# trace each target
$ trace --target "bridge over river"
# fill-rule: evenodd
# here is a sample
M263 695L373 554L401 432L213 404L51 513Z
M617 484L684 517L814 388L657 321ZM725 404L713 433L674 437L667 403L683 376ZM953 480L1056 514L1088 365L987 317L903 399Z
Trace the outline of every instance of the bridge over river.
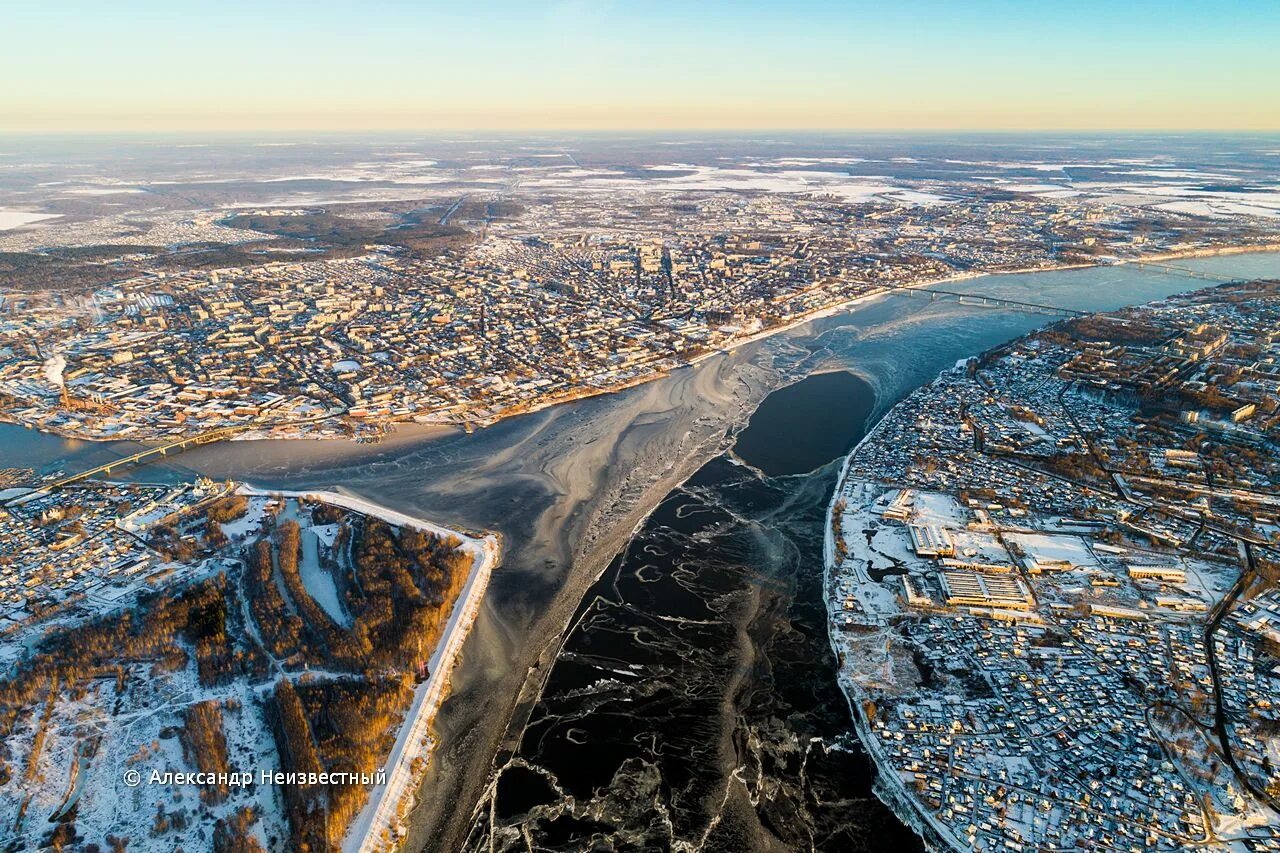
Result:
M917 287L909 285L891 285L885 285L887 289L900 292L912 297L929 299L933 301L941 300L952 301L962 305L1062 317L1072 317L1085 316L1088 312L1057 306L991 296L978 293L967 293L932 287Z
M1227 281L1222 276L1203 272L1179 265L1158 261L1140 261L1133 261L1134 266L1143 269L1147 269L1171 275L1216 283L1223 283ZM1229 281L1243 281L1243 279L1233 279Z
M255 425L238 425L217 429L182 438L159 445L149 447L131 455L119 458L90 469L66 476L40 486L41 491L63 487L84 480L101 476L109 476L113 470L139 464L152 459L166 456L173 452L180 452L187 448L224 440L253 427Z
M1057 306L990 296L977 292L967 293L935 287L887 284L887 289L903 292L909 296L934 300L943 299L965 305L1053 316L1069 317L1086 316L1089 312ZM1169 275L1216 283L1228 281L1218 274L1204 272L1187 267L1162 261L1151 261L1138 260L1131 262L1134 267ZM1230 281L1240 281L1245 280L1237 278Z
M225 427L186 437L144 449L131 455L119 458L89 469L65 476L53 481L41 484L34 490L5 501L0 501L0 504L11 504L23 502L41 494L82 481L102 476L109 476L113 470L139 464L196 446L224 440L252 428L255 425L238 425L230 427Z

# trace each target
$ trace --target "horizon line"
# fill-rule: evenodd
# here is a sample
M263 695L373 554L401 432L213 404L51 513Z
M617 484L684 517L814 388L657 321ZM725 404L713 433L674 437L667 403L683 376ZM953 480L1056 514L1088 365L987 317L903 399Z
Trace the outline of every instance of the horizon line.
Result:
M1053 134L1082 136L1135 135L1139 136L1190 135L1280 136L1279 126L1265 128L1247 127L1206 128L1202 127L1107 127L1085 128L1070 126L1059 127L985 128L966 127L936 128L878 126L858 127L808 127L754 126L705 128L599 127L569 127L559 128L528 126L452 128L428 127L415 128L407 127L356 129L322 128L182 128L126 129L112 128L0 128L0 136L47 137L127 136L144 137L207 135L230 137L237 136L340 136L415 135L439 136L454 135L499 135L680 136L698 135L721 136L738 134L823 135L994 135L1007 136Z

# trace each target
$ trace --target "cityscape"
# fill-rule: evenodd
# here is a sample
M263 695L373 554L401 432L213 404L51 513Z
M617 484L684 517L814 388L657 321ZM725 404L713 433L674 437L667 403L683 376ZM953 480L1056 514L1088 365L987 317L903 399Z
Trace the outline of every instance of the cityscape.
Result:
M354 853L1033 851L1280 851L1280 97L1280 13L1266 2L1032 5L1007 2L625 4L568 0L474 4L86 4L73 1L6 8L1 70L19 84L0 92L0 851Z
M1128 311L1069 321L960 365L897 405L853 453L833 507L828 585L835 645L854 712L884 767L894 768L900 793L957 846L991 850L1006 845L1178 847L1246 842L1260 850L1276 845L1273 702L1277 672L1276 519L1274 431L1276 282L1217 286Z
M992 273L1275 248L1275 194L1241 217L1191 187L1179 201L1163 174L1187 180L1172 166L1014 164L1011 171L1053 172L1060 169L1136 175L1137 186L1079 192L1094 180L1026 185L1019 182L903 181L900 188L852 181L833 158L782 158L740 169L668 165L645 167L660 177L637 181L627 203L595 186L594 177L560 179L578 167L485 165L484 173L504 177L512 190L480 193L434 194L404 214L373 203L249 210L190 221L191 233L155 213L88 223L66 235L37 225L7 238L12 250L28 245L33 267L56 251L95 249L95 266L125 265L135 274L81 293L43 289L8 294L9 316L0 340L14 355L0 369L0 417L25 426L85 439L176 439L224 429L274 436L349 436L373 440L400 422L482 425L507 416L644 381L723 348L879 293ZM285 235L320 244L295 250L295 260L187 271L169 270L173 255L207 244L275 249ZM148 229L131 241L177 240L158 249L121 251L119 228ZM467 237L401 238L396 232L420 233L423 218ZM337 251L320 247L366 234L372 239L400 239L400 244L367 243ZM774 180L790 192L715 192ZM536 188L566 180L567 189L518 190L530 171ZM705 192L667 189L681 183L708 186Z

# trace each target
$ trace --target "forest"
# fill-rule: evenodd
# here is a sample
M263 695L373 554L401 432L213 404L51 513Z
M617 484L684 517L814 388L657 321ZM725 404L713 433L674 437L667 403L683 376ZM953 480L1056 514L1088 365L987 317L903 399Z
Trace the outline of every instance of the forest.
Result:
M372 244L402 246L411 250L431 254L447 248L457 248L471 241L473 235L459 226L439 224L434 210L428 215L412 212L401 216L399 222L387 227L368 221L339 216L322 210L310 210L300 215L240 214L228 218L224 224L237 228L247 229L307 243L315 246L347 253L362 251L364 246Z
M234 495L211 503L152 537L153 545L175 558L218 552L226 568L199 581L142 595L133 606L50 632L0 685L0 784L31 774L40 749L14 754L11 735L20 729L42 731L54 708L62 703L88 700L110 682L119 707L141 683L188 673L207 696L175 708L183 759L192 770L217 773L231 768L225 714L247 702L267 721L281 771L372 772L381 768L471 567L471 557L456 541L316 502L296 501L285 514L283 500L273 500L257 534L230 543L220 527L245 516L248 500ZM331 850L339 846L347 825L367 799L368 791L359 785L281 786L292 850ZM262 849L253 832L260 813L223 785L201 789L198 803L206 808L230 806L213 827L212 848L230 853L250 853ZM332 546L322 548L323 567L334 576L348 620L337 621L309 595L301 570L304 530L299 521L337 526ZM196 818L180 806L155 814L152 836L169 838ZM59 843L78 843L73 812L57 828Z

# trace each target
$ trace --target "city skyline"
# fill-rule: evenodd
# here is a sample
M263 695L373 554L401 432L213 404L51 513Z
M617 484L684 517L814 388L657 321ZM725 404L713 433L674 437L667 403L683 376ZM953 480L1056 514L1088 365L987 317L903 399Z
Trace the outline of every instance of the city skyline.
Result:
M201 4L177 14L150 0L128 0L113 7L110 19L88 4L15 4L8 11L10 35L0 71L23 84L0 94L0 132L268 132L484 130L1110 130L1263 131L1280 129L1280 100L1269 83L1280 78L1280 60L1270 48L1280 37L1280 16L1270 4L1245 0L1220 5L1129 3L1122 9L1095 2L1031 9L1000 0L955 6L926 0L883 6L806 0L783 9L764 3L704 3L693 9L667 2L632 4L578 0L532 4L492 2L461 7L383 2L356 10L337 4Z

